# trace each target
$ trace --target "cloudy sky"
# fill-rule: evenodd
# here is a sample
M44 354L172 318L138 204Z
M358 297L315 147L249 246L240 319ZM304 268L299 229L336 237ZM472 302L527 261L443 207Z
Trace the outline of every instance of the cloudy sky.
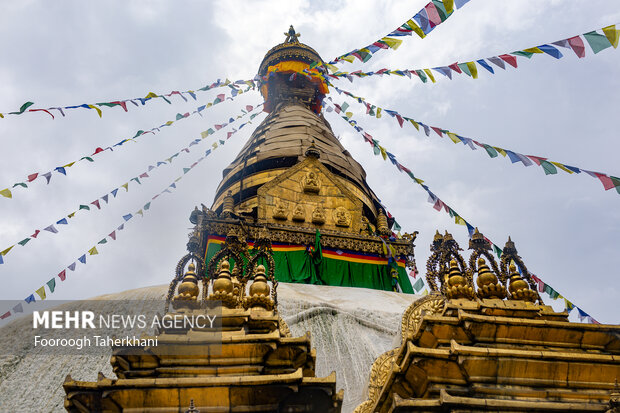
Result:
M377 40L407 20L427 1L160 1L57 2L25 1L0 3L0 113L15 110L28 100L43 108L143 97L149 92L165 93L198 89L219 79L252 79L265 52L283 39L290 23L302 34L301 40L317 50L327 60ZM620 227L620 195L586 174L545 176L540 167L527 167L432 136L428 137L409 126L401 130L392 118L367 118L362 107L349 100L355 119L444 201L501 247L510 234L529 269L600 322L618 323ZM415 119L500 147L618 176L620 53L611 48L594 55L586 45L586 59L579 59L568 49L560 61L545 55L519 60L519 68L480 74L478 81L462 75L425 84L417 80L389 76L337 82L342 88ZM473 0L425 38L407 37L398 51L383 51L364 65L343 63L342 70L416 69L487 57L552 42L620 22L620 3L607 0ZM170 282L177 261L185 252L191 210L201 203L210 205L223 168L230 163L253 129L253 125L237 134L179 181L177 189L155 200L144 218L131 219L113 242L98 246L99 255L91 256L62 282L58 280L54 299L75 299ZM200 132L239 114L242 106L261 103L260 95L253 91L168 127L96 156L94 163L82 162L67 170L67 177L54 172L48 186L41 177L24 189L16 187L13 199L0 198L0 251L99 198L187 146ZM199 92L197 102L173 96L170 105L158 99L140 107L104 108L101 120L93 110L70 110L53 120L42 112L0 118L0 189L25 180L32 172L44 173L136 134L137 129L148 130L212 100L219 91ZM24 247L16 245L0 267L0 299L22 301L123 223L122 215L135 212L170 184L210 146L217 134L183 152L171 164L154 169L140 186L133 181L99 210L81 211L55 234L44 231ZM345 122L328 113L334 132L367 171L369 184L406 231L419 231L416 252L419 269L423 269L435 229L451 231L464 249L468 233L444 212L435 212L422 189L377 156ZM332 91L335 101L344 100Z

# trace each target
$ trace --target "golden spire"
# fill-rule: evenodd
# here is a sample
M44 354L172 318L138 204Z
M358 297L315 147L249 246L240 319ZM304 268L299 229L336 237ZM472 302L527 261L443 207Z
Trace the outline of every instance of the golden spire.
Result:
M537 298L537 293L529 288L528 284L521 276L517 270L515 265L512 262L509 266L509 272L510 286L509 284L510 298L512 300L520 300L532 302L535 302ZM508 242L505 244L508 245Z
M299 43L298 39L301 35L300 33L296 33L294 28L291 24L287 32L283 33L286 37L285 43Z

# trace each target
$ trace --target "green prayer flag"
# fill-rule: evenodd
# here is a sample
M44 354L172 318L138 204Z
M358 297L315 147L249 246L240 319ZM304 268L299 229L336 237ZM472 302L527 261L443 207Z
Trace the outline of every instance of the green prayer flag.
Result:
M424 73L423 71L419 70L415 70L415 71L423 82L424 83L428 82L427 81L427 77Z
M465 73L469 76L471 77L472 75L468 66L467 63L458 63L457 66Z
M549 162L545 160L541 160L540 163L540 164L543 168L546 175L555 174L557 174L557 170L555 166Z
M190 168L183 168L183 173L185 174L190 171Z
M415 292L417 292L421 290L424 286L424 283L422 278L421 277L414 283L413 288Z
M516 51L511 53L512 55L516 55L525 57L529 59L535 53L523 51Z
M90 157L83 157L79 160L83 160L85 159L89 161L90 162L94 162L94 160Z
M498 156L498 154L496 150L492 147L486 144L484 144L484 147L487 152L491 158L494 158Z
M29 101L29 102L24 103L20 108L21 109L17 112L10 112L10 114L21 114L27 110L25 109L27 109L35 103Z
M17 243L20 244L22 246L26 245L26 243L30 241L31 238L25 238L25 239Z
M589 44L595 54L613 45L610 42L607 37L599 34L594 31L593 31L583 34L583 35Z
M90 207L86 205L80 205L79 208L79 210L84 209L86 210L90 210Z
M501 258L502 252L502 250L494 244L493 245L493 250L498 257L499 258Z

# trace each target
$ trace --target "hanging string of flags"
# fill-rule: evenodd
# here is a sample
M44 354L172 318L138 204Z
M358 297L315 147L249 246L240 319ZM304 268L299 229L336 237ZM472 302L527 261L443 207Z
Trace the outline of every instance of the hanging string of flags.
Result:
M364 72L360 70L352 72L341 71L334 67L330 67L334 73L328 73L327 76L334 79L340 79L345 78L352 82L355 77L362 78L373 76L394 75L411 79L415 77L426 83L430 79L432 83L436 82L432 70L452 80L453 73L466 75L474 79L478 78L479 68L483 68L491 74L495 74L493 66L506 70L506 63L516 69L518 65L517 57L529 59L536 54L545 54L559 60L564 56L558 47L570 49L580 58L584 58L586 54L585 41L595 54L610 47L617 48L619 42L620 32L614 24L600 29L550 43L528 48L510 53L505 53L494 56L461 63L456 62L449 65L440 66L429 68L397 70L392 70L384 68L376 71ZM600 30L603 34L598 33Z
M233 82L227 79L223 83L219 78L216 82L196 90L188 90L183 92L177 91L173 91L167 94L157 94L153 92L149 92L144 98L136 98L97 103L65 106L64 107L32 108L34 103L30 101L23 104L18 111L0 113L0 118L4 118L7 115L21 115L25 113L40 112L45 112L55 119L52 111L57 110L64 118L65 114L64 110L79 109L94 109L100 118L102 117L102 107L120 107L126 112L128 112L128 102L139 108L138 102L143 106L148 102L154 99L162 99L169 104L173 103L167 98L177 95L186 102L189 100L183 95L188 95L196 101L196 93L209 90L220 87L228 87L232 89L233 93L237 93L241 90L240 86L244 84L254 89L255 85L254 80L238 80Z
M36 302L38 295L38 300L45 300L47 297L47 289L51 295L56 289L56 275L61 282L65 281L68 274L76 270L78 262L85 265L87 261L87 256L99 255L99 251L97 247L108 243L117 239L117 234L124 229L126 223L139 215L143 217L146 212L150 211L151 205L158 197L166 193L172 193L171 190L176 189L179 181L215 150L220 146L216 145L211 149L206 150L205 154L199 158L187 168L183 168L183 173L164 189L154 196L137 211L122 216L123 221L119 226L89 249L78 258L53 277L43 285L28 296L23 300L28 304ZM9 310L0 315L0 319L5 319L15 314L23 312L23 304L19 302ZM239 130L245 126L252 123L251 119L239 126ZM252 114L251 118L255 117L263 112Z
M351 119L351 112L345 113L336 111L333 106L327 104L325 111L330 112L334 111L341 114L340 117L343 119L361 135L365 141L369 143L372 148L375 155L381 155L384 160L388 160L401 172L405 172L415 183L419 185L426 191L429 196L428 201L432 204L434 209L438 211L444 210L452 218L454 218L455 224L466 226L470 239L473 235L476 227L468 222L459 214L430 190L423 180L416 177L411 170L400 163L393 154L378 143L380 142L358 125L356 121ZM577 308L579 317L582 322L585 318L591 323L598 323L595 319L561 295L554 289L536 276L536 280L540 292L545 292L554 300L560 298L564 299L566 311L570 312L572 309ZM501 259L502 249L490 240L485 237L492 246L494 253ZM420 291L422 287L419 288L414 291Z
M15 183L11 187L0 190L0 195L6 198L12 198L13 194L12 189L17 187L28 188L28 184L40 178L45 178L48 185L54 172L66 176L67 169L82 161L94 162L93 157L107 150L112 151L114 147L121 146L127 142L134 141L143 136L150 133L160 132L160 129L174 124L179 121L187 118L195 114L202 116L201 112L206 109L210 108L226 100L234 100L236 96L252 89L251 86L244 90L239 90L232 96L226 96L226 94L218 94L213 102L198 107L192 112L187 112L183 114L177 113L175 120L168 121L158 127L154 127L147 131L141 130L137 131L133 137L124 139L113 145L105 148L97 147L93 153L85 156L61 166L57 166L51 171L43 173L36 172L28 175L25 181Z
M127 193L131 182L135 181L136 184L141 185L140 179L150 178L149 172L161 166L171 164L173 160L183 152L190 153L190 148L209 136L213 135L227 126L260 108L263 104L254 106L248 104L239 116L235 118L231 118L226 122L222 124L215 124L213 127L201 132L200 137L193 140L184 148L169 157L148 166L147 170L116 187L111 191L89 203L79 205L78 209L74 211L42 229L35 230L32 235L0 251L0 264L4 263L4 258L16 245L25 246L32 240L37 238L39 234L46 231L53 234L58 233L60 226L68 225L78 212L83 211L91 211L91 208L99 210L112 199L116 198L119 189L123 187ZM227 133L226 141L227 140L240 129L234 129ZM251 120L261 112L250 115ZM219 145L215 141L212 145L214 149ZM220 144L224 144L225 140L219 140ZM189 168L184 168L185 172ZM245 125L244 123L240 128Z
M492 145L462 136L458 134L442 128L427 125L424 123L405 116L394 110L389 110L370 103L365 98L356 96L351 93L336 87L336 92L347 95L366 107L366 114L373 117L380 118L384 112L396 119L401 129L405 122L415 127L418 132L422 128L427 138L431 136L431 129L440 138L447 137L456 144L461 143L474 151L479 147L485 149L485 152L492 158L497 158L499 154L508 159L514 164L520 162L526 167L534 165L541 167L546 175L557 174L559 169L569 174L579 174L583 172L591 177L599 180L602 184L605 190L609 190L613 188L620 194L620 178L601 172L596 172L554 161L544 157L529 155L524 155L518 152ZM340 105L334 103L337 112L346 112L349 106L346 102Z
M375 42L360 49L356 49L338 57L328 63L332 65L342 61L346 61L352 64L356 58L364 63L371 59L377 51L388 49L396 50L403 42L397 37L411 36L414 31L421 38L425 37L436 27L447 20L455 12L455 5L458 10L470 0L432 0L423 8L410 19L393 31Z

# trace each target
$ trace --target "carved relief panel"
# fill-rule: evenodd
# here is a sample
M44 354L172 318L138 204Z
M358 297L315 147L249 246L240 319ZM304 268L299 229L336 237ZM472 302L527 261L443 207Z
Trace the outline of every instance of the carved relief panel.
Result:
M258 189L258 223L276 223L311 228L316 228L358 233L362 219L362 201L346 187L353 184L337 179L319 160L310 157L292 167Z

